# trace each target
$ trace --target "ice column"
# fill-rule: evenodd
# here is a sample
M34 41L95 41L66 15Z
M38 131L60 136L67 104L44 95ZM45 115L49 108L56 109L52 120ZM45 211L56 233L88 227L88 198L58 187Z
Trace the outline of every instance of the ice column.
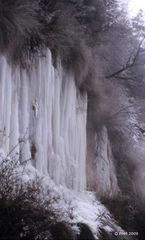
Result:
M4 56L0 56L0 145L8 155L10 152L13 157L20 158L21 161L30 161L41 173L50 175L55 182L76 190L83 190L86 186L86 125L87 103L87 95L81 96L75 85L73 76L66 74L62 69L61 64L55 69L52 64L51 54L49 50L47 50L46 57L42 57L29 72L27 72L18 68L14 70L8 64Z

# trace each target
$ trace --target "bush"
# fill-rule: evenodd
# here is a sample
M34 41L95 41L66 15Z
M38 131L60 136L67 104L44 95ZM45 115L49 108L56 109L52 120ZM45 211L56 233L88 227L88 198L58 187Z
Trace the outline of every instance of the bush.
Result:
M7 157L2 159L2 153L0 156L0 222L0 238L8 240L12 239L35 240L45 240L66 239L73 240L74 238L71 228L66 222L62 221L60 223L60 213L53 208L53 204L58 201L58 196L52 196L48 189L45 191L46 199L43 192L42 179L37 174L33 176L33 179L28 180L26 177L26 165L20 166L19 162L15 159L11 160L11 159Z

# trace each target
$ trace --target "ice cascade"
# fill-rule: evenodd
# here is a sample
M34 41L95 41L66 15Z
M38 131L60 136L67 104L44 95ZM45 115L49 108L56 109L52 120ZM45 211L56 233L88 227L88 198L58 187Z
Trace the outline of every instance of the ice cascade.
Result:
M87 96L81 96L76 87L73 76L69 75L62 70L61 63L56 70L53 66L50 50L47 50L46 56L40 58L37 64L35 64L30 71L23 70L18 68L14 70L7 62L4 56L0 56L0 144L7 155L11 155L13 158L18 156L23 161L28 161L39 170L42 174L47 175L49 174L56 184L61 184L75 190L84 190L86 186L86 126L87 104Z

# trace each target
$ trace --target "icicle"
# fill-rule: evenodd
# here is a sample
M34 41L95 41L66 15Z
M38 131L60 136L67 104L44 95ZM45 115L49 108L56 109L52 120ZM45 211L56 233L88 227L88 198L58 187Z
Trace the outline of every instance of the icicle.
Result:
M55 182L76 190L83 190L86 186L86 118L87 106L87 96L82 96L77 91L73 77L65 73L62 68L60 63L56 71L53 66L50 51L48 50L45 57L40 59L38 63L31 68L31 74L23 70L17 69L12 74L12 70L2 55L0 58L0 138L0 143L7 154L15 147L14 154L19 153L21 161L25 161L31 158L31 163L42 173L46 175L49 174Z

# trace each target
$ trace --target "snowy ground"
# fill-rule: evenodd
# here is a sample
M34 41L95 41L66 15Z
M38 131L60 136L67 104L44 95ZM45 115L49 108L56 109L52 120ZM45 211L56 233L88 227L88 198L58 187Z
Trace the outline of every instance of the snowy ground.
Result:
M53 210L59 212L59 216L60 220L68 222L76 232L77 230L78 232L77 223L84 223L88 225L94 234L97 240L99 236L99 229L102 228L109 232L112 232L121 230L114 222L111 217L107 209L101 204L97 201L94 193L86 192L77 192L73 191L61 186L56 186L52 180L47 176L43 176L28 162L24 167L18 163L12 170L12 175L18 179L21 184L26 185L34 182L35 178L39 184L40 194L39 192L40 206L48 197L50 204L51 202ZM11 161L9 157L6 161L6 157L2 149L0 149L0 173L5 169ZM5 177L7 174L7 169L5 172ZM14 164L10 164L11 167Z

